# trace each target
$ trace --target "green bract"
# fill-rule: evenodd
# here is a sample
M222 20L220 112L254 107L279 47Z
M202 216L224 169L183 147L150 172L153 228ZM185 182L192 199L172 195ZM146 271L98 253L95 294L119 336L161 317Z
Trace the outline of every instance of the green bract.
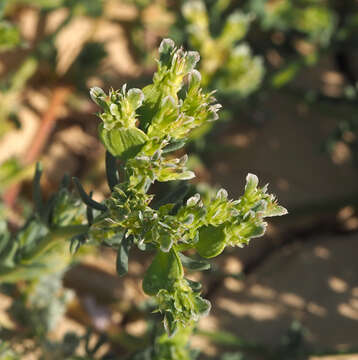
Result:
M153 77L153 83L142 90L134 89L127 91L125 85L120 92L111 90L108 96L99 88L91 89L91 97L104 111L98 115L102 121L99 129L100 137L107 150L114 156L121 158L122 182L113 184L111 197L104 202L105 211L94 220L88 233L93 242L102 242L118 248L117 268L120 276L128 270L128 251L133 244L144 250L155 250L155 256L144 277L143 291L156 299L159 312L163 314L165 328L170 335L191 325L210 310L210 303L200 296L200 284L185 279L184 267L203 270L209 267L205 262L187 256L181 253L192 248L202 257L209 258L217 256L228 246L244 246L252 238L263 235L266 228L265 217L286 214L287 210L278 205L273 195L267 194L267 186L259 189L257 176L248 174L244 195L238 200L230 200L225 189L219 190L214 198L203 200L198 193L181 203L179 195L170 201L163 200L155 205L154 196L147 193L151 184L157 181L162 182L192 179L196 175L186 168L187 155L179 157L169 154L184 145L194 130L218 118L217 113L220 108L212 94L201 89L201 75L195 68L199 59L198 53L185 51L176 47L172 40L164 39L159 48L158 70ZM235 14L222 33L226 43L232 41L229 29L234 28L241 38L245 33L243 14ZM115 170L111 172L111 179L116 179Z
M125 84L120 91L115 91L111 90L108 98L101 88L96 87L91 89L90 96L98 105L102 107L104 111L100 116L102 122L99 127L99 135L102 142L111 154L115 156L125 156L129 157L137 153L148 138L141 130L136 127L137 116L136 111L142 104L144 96L142 91L138 89L132 89L127 92Z

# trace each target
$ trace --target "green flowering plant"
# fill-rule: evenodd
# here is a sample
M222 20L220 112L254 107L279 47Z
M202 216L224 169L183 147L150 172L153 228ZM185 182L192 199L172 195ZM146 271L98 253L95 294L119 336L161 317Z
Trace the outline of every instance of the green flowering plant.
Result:
M271 80L271 84L275 88L280 88L289 84L304 68L317 64L321 55L335 48L337 39L339 43L347 34L348 27L346 28L344 17L340 19L339 14L334 7L325 1L317 0L301 0L294 2L285 0L268 2L263 0L249 0L247 6L249 11L255 14L257 18L259 26L268 37L271 34L278 34L278 38L274 42L274 47L282 57L283 53L289 61L285 61L279 70L274 73Z
M202 86L217 89L222 93L231 93L242 98L247 97L260 86L265 72L262 58L258 56L253 55L250 47L247 43L242 42L249 30L250 24L254 18L252 14L243 12L242 10L236 10L229 15L220 30L218 35L214 36L210 30L212 20L203 0L196 0L194 1L188 1L183 4L182 11L184 17L186 21L186 26L189 36L189 42L192 47L200 52L202 59L200 66L200 71L203 77ZM226 6L220 8L218 3L214 10L217 12L222 13L229 4L227 1Z
M118 91L111 90L107 96L100 88L91 89L91 98L103 109L99 116L102 122L99 126L100 137L113 164L115 156L121 160L121 182L116 171L110 171L112 194L103 204L103 213L94 220L89 230L89 237L93 241L117 244L118 248L117 268L121 275L128 269L128 250L135 245L142 250L155 250L153 262L146 271L143 282L143 289L146 294L156 297L159 312L163 314L165 328L170 337L177 331L193 324L210 310L210 303L200 296L200 284L185 279L184 267L206 269L210 265L203 260L197 261L185 255L183 251L194 250L203 258L217 257L227 246L244 246L252 238L263 235L266 227L265 217L283 215L287 210L278 205L274 196L267 193L267 187L259 188L257 176L248 174L244 195L238 200L230 200L226 191L222 189L217 192L215 198L205 201L197 194L183 201L161 201L152 206L154 196L148 193L151 183L186 180L195 176L186 166L187 156L175 157L172 152L185 144L193 130L217 118L220 105L216 103L212 93L206 93L200 88L201 76L195 68L200 54L177 48L172 40L164 39L159 48L158 70L153 77L153 83L142 90L134 89L127 91L125 87Z
M288 0L267 2L263 0L250 0L251 9L261 18L261 25L266 29L274 28L285 31L296 31L302 33L308 40L323 46L327 46L331 39L338 24L338 18L334 8L329 6L326 1L313 1L301 0L294 2Z
M159 48L158 69L151 84L141 89L130 89L110 90L108 94L96 87L90 90L91 99L102 109L98 114L101 121L98 128L99 137L106 149L106 169L108 184L111 190L110 196L99 204L85 192L78 180L74 179L82 203L68 189L68 182L65 178L58 193L46 202L42 199L40 185L41 168L37 167L34 184L34 196L36 212L13 239L4 227L0 244L0 282L15 282L20 279L34 279L41 274L58 274L69 265L70 259L66 239L70 242L71 253L75 253L82 244L105 245L117 250L116 268L120 276L127 274L130 250L134 246L153 255L153 260L144 275L142 286L144 292L155 299L157 306L156 311L162 314L165 332L156 339L153 347L148 350L152 359L191 359L191 351L182 344L187 344L196 322L210 311L210 302L201 296L201 284L186 278L185 269L200 271L211 267L207 259L218 256L228 246L244 247L253 238L263 235L267 225L265 217L284 215L288 213L267 190L267 186L259 187L257 176L248 173L244 194L237 200L231 200L224 189L219 190L214 196L202 198L199 194L187 197L188 187L179 182L192 179L195 175L187 166L187 155L178 156L176 151L184 146L194 130L217 119L221 105L217 104L212 92L206 92L201 87L201 75L195 68L199 60L199 53L177 48L172 40L164 39ZM161 198L149 192L153 183L174 181L178 184L171 192ZM52 307L36 302L40 318L44 312L51 312ZM41 281L37 289L41 293Z

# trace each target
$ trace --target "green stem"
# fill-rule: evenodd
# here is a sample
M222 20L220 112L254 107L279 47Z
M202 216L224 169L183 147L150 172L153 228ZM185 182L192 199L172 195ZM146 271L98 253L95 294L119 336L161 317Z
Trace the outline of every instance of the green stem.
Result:
M84 233L88 230L88 225L72 225L53 229L46 235L40 240L36 247L21 258L20 262L16 264L13 268L0 268L0 282L11 282L17 279L17 274L22 274L23 271L34 263L36 259L64 240L68 240L77 235Z
M88 225L72 225L70 226L62 227L55 229L51 231L41 239L37 246L31 251L22 258L21 263L26 264L33 261L36 258L41 255L59 242L59 241L69 239L77 235L84 233L88 230Z
M158 352L156 355L155 359L174 359L188 360L192 359L190 354L190 350L188 344L190 343L190 339L194 329L195 323L193 322L185 327L180 327L175 334L170 338L167 333L164 333L155 340L156 346Z

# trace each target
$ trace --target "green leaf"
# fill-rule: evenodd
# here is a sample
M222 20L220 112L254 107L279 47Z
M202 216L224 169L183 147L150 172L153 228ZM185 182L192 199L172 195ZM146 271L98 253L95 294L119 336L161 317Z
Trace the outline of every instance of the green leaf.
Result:
M226 236L224 230L224 226L215 227L211 225L207 226L204 226L199 229L199 241L195 245L196 249L200 256L207 258L211 258L216 256L220 254L224 249L226 245L226 240L225 242Z
M35 174L33 182L33 199L35 206L36 211L41 215L43 210L43 204L41 188L40 181L42 174L42 167L40 163L37 163L36 166Z
M70 242L70 247L69 249L71 254L74 255L76 254L83 243L83 236L75 236L77 237L73 237Z
M180 149L185 146L185 141L183 140L180 140L169 143L163 150L163 153L169 153Z
M108 109L108 106L106 100L107 96L101 88L97 87L94 87L90 89L90 96L91 98L96 104L104 109Z
M173 240L172 238L169 234L165 234L160 237L160 249L165 252L168 252L171 248L173 244Z
M180 261L181 259L182 264L184 267L194 271L199 271L206 270L210 269L210 263L204 260L198 260L188 257L181 253L179 253Z
M114 186L116 186L119 182L119 180L117 174L116 158L108 151L106 151L105 163L106 165L106 173L107 181L111 191L113 190Z
M93 208L89 206L87 206L86 209L86 215L88 224L90 227L93 223L94 219L93 212Z
M160 45L159 50L159 60L162 65L169 66L171 65L171 56L173 52L175 49L175 44L173 40L166 38L167 39L163 39Z
M199 296L196 296L195 299L195 303L197 312L201 315L199 316L206 316L210 311L211 307L211 303L207 300Z
M118 275L121 276L125 275L128 271L128 259L129 251L131 247L132 243L131 239L124 237L122 241L117 253L116 268Z
M264 234L266 229L267 223L262 221L257 222L251 221L250 221L246 223L243 223L238 226L239 230L238 232L240 236L240 239L249 241L251 238L260 237Z
M200 56L198 52L196 51L190 51L187 53L186 64L185 70L188 73L195 69L196 65L199 61L200 60Z
M104 211L108 210L106 206L102 204L97 202L90 197L85 191L80 183L78 178L74 177L73 176L73 180L77 188L79 194L83 202L87 205L97 210Z
M99 135L102 142L107 150L114 156L119 156L126 159L133 157L139 152L142 147L148 140L148 136L141 130L137 128L114 128L110 130L105 129L103 122L99 126Z
M295 62L288 65L288 66L274 74L271 80L273 87L277 88L281 88L282 87L294 79L294 78L297 74L301 68L301 64L299 62Z
M17 27L10 23L4 20L0 21L0 52L10 50L19 45L21 41L20 31L19 31Z
M5 220L0 219L0 259L2 253L7 246L10 241L10 234L7 228L7 224Z
M183 277L183 270L182 265L177 254L173 248L168 253L158 250L158 251L152 263L147 270L144 277L143 284L143 289L146 294L151 295L156 295L160 289L166 289L170 291L174 282L179 278Z
M142 104L144 100L144 94L142 91L142 90L134 88L129 90L127 95L127 99L130 105L133 109L135 109L139 108Z
M3 243L4 244L0 244L3 248L0 255L0 262L2 266L10 266L8 267L14 266L14 257L18 248L18 243L9 237L7 239L4 237L0 239Z
M253 174L249 173L246 178L245 193L245 195L249 196L250 194L254 193L257 189L257 188L259 181L257 176Z
M177 332L178 328L177 320L176 322L171 312L166 312L164 318L164 327L169 337L171 337Z
M284 215L288 214L288 212L286 208L275 203L269 203L265 212L265 217L281 216Z
M192 290L193 292L198 293L202 288L202 284L198 282L194 281L191 280L186 278L187 279L185 279Z

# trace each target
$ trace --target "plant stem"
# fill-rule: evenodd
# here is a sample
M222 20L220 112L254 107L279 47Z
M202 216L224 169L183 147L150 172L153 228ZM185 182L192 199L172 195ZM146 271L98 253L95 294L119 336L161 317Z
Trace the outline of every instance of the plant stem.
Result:
M16 278L16 273L24 270L23 268L33 263L35 259L39 257L61 242L70 239L75 236L84 233L88 230L88 225L71 225L51 230L51 231L42 238L34 249L26 254L15 267L11 268L0 269L0 282L11 282L13 278Z
M88 230L88 225L73 225L69 226L63 227L53 230L42 238L37 247L30 252L23 258L21 262L25 264L29 263L34 259L50 249L54 245L59 241L69 239L77 235L84 233Z

